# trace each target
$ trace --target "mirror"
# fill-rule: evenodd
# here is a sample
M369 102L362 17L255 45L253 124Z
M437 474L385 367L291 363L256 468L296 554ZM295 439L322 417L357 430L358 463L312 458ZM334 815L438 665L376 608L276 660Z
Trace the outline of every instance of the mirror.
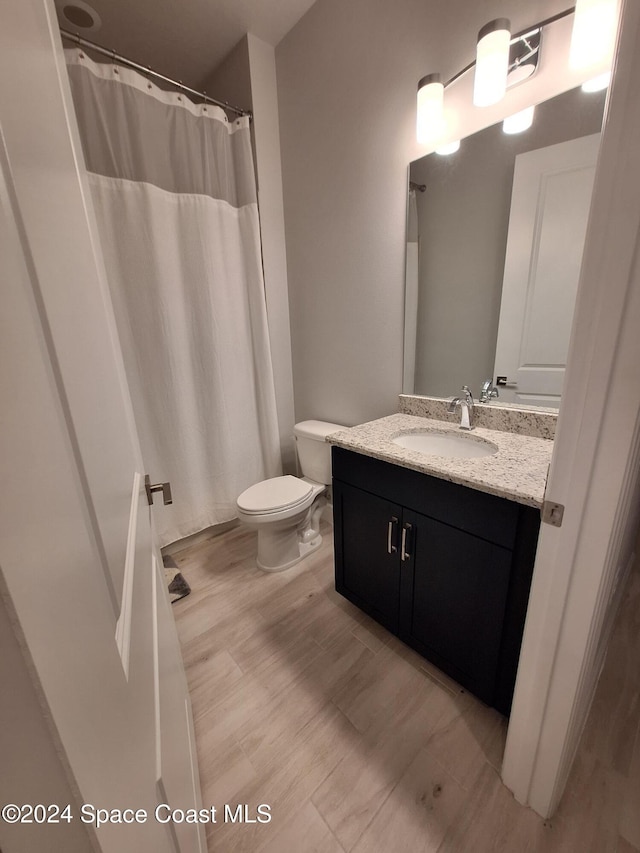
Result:
M586 93L577 88L537 105L532 126L521 134L505 135L501 122L462 140L460 149L450 156L431 154L411 163L409 170L410 191L407 236L404 393L450 398L467 384L477 400L485 379L499 385L498 403L558 407L570 331L606 92Z

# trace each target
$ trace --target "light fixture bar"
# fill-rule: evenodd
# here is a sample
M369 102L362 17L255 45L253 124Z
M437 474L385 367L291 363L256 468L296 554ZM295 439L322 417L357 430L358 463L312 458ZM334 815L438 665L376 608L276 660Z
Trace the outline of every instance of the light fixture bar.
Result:
M559 20L573 14L575 10L575 6L571 6L565 10L528 27L519 32L512 35L511 42L512 43L521 38L528 35L533 31L538 30ZM465 66L444 83L445 89L465 75L475 67L476 63L475 59Z
M475 59L442 84L439 74L430 74L420 80L418 87L417 121L416 126L418 143L423 144L434 144L447 137L444 115L444 90L474 68L476 72L473 101L476 106L487 106L498 102L504 95L508 86L520 82L533 73L528 66L536 68L540 45L539 41L543 28L576 12L576 6L571 6L512 35L509 33L510 25L508 19L496 19L481 29L478 35L478 51ZM513 56L512 46L528 38L535 39L537 34L538 44L524 44L530 52ZM577 4L614 3L617 0L577 0ZM489 73L489 83L481 83L485 69L490 66L494 69ZM535 56L536 63L525 62ZM508 72L512 72L511 80L507 80ZM491 50L500 47L497 52Z

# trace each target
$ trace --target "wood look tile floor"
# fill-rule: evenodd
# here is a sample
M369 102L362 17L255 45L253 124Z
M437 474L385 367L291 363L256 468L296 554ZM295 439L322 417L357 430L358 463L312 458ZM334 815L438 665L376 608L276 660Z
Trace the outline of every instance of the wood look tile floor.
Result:
M499 777L507 722L334 592L331 529L327 526L322 547L299 565L281 574L265 574L255 567L256 535L238 527L171 551L193 593L173 605L192 699L204 806L247 805L253 819L259 803L271 806L271 823L217 823L208 827L209 853L483 853L637 853L640 842L640 740L638 714L640 706L640 575L634 574L583 741L560 810L549 823L515 801Z

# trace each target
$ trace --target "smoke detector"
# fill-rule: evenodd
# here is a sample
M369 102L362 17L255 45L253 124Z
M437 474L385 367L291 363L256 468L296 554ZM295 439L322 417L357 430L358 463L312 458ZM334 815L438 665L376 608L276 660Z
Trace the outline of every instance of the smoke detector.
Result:
M75 31L80 31L84 33L94 32L100 29L102 22L98 13L87 3L82 0L55 0L56 9L61 27L66 29L71 28Z

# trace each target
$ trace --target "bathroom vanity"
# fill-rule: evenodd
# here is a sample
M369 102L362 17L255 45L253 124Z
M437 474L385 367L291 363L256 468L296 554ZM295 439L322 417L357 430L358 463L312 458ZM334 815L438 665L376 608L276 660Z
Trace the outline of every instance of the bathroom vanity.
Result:
M468 459L440 457L400 447L393 439L413 433L460 434L455 426L408 415L395 415L330 436L332 447L336 590L490 706L508 715L511 704L534 563L551 441L483 429L469 441L490 441L496 449L490 457Z

